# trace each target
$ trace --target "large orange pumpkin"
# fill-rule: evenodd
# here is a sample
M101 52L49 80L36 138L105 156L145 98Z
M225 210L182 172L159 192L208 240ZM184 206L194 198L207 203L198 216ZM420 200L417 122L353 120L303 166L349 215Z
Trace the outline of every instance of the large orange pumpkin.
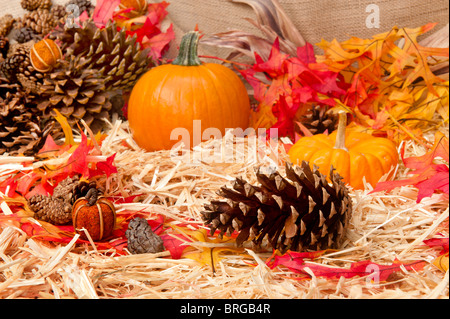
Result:
M398 152L395 144L387 138L375 137L370 134L359 132L346 132L346 115L344 111L339 114L339 120L338 129L329 135L319 134L299 139L291 148L288 153L291 161L295 164L300 163L304 160L309 162L310 166L315 165L319 167L319 171L325 175L329 173L331 166L342 176L344 181L356 189L364 189L363 178L373 186L375 186L382 176L390 172L392 167L398 165Z
M197 32L189 32L182 38L178 57L170 64L160 65L147 72L137 83L133 89L128 104L128 120L135 140L139 146L149 151L169 149L180 140L178 136L174 136L175 140L171 140L171 132L176 128L186 129L190 137L190 148L202 140L201 136L193 141L194 127L194 120L201 120L201 130L212 128L217 128L223 136L227 128L241 128L245 130L248 126L250 110L249 98L245 86L236 74L230 69L225 66L214 63L203 63L198 59L197 50L199 37Z

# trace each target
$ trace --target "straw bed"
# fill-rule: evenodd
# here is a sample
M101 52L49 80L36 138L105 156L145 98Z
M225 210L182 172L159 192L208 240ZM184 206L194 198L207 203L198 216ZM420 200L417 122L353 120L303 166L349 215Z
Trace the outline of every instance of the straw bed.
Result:
M380 264L391 264L396 258L403 262L426 261L426 266L418 272L404 269L378 285L372 284L366 277L340 278L333 279L316 277L313 271L307 269L310 279L305 279L282 266L271 269L265 263L273 255L270 249L252 250L250 245L239 251L227 251L213 269L190 258L172 259L168 251L155 254L118 255L112 250L100 250L93 244L76 244L77 234L67 245L29 238L25 232L12 223L3 220L0 224L0 298L9 298L237 298L448 298L448 275L431 264L440 252L425 245L422 240L440 236L448 237L449 198L436 194L416 204L417 190L412 187L403 187L386 194L381 193L369 194L370 186L364 191L351 191L354 209L344 245L340 251L329 251L310 263L334 267L349 268L352 263L367 260ZM257 164L267 168L281 164L285 154L281 153L279 161L274 157L275 151L269 148L264 152L252 150L252 145L239 138L234 139L235 147L242 143L246 154L253 154L236 163L193 163L173 160L169 151L155 152L143 152L133 141L126 122L116 121L107 132L108 136L101 146L102 155L107 156L116 153L115 162L118 173L98 181L106 185L106 195L127 196L140 194L138 202L117 205L117 212L134 211L149 219L155 219L157 215L166 216L175 225L188 221L202 228L200 215L203 205L213 198L217 198L216 190L240 175L255 184L254 168ZM231 145L232 135L228 134L221 140L211 140L196 148L193 153L198 155L224 145ZM180 234L171 234L196 249L204 247L230 247L228 243L202 242L190 242ZM4 177L11 173L11 165L20 165L18 158L0 157L0 176ZM421 155L425 150L412 142L406 142L406 156ZM399 166L398 176L404 176L407 172ZM34 162L34 167L45 165L41 162ZM448 137L448 128L442 128Z

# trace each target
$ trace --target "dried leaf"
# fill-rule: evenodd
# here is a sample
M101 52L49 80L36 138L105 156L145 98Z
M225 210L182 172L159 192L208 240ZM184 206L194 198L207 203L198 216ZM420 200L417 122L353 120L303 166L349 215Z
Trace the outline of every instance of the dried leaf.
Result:
M215 265L222 259L220 255L225 252L241 252L244 250L241 248L237 248L230 246L225 247L221 246L207 245L209 246L196 246L201 251L188 253L182 256L197 261L203 265L209 265L212 269L215 273ZM195 231L186 231L187 234L192 238L194 243L196 242L200 242L212 244L216 244L233 243L236 239L227 237L224 236L224 239L215 238L211 240L208 236L208 230L204 229L200 229Z
M448 252L445 254L440 256L433 261L433 264L441 270L445 272L447 272L449 267L449 254Z
M301 279L310 277L309 271L312 271L316 277L335 278L337 279L341 277L350 278L357 276L371 276L371 278L375 278L381 282L387 281L390 275L395 272L402 271L402 269L418 271L422 269L427 263L423 261L416 261L409 263L403 263L396 259L389 265L383 265L368 261L353 262L349 268L332 267L325 265L305 261L306 258L310 259L314 259L324 254L327 251L322 251L306 253L289 252L281 256L275 256L274 262L270 264L270 268L274 268L280 266L285 266L294 272L302 275Z
M381 182L377 184L375 188L371 193L382 191L389 191L401 186L412 185L419 189L417 202L420 202L423 198L428 197L437 192L441 192L449 194L449 139L440 132L435 133L435 140L432 149L423 156L404 158L404 148L402 151L402 158L406 168L410 168L413 176L407 179ZM434 160L438 158L442 159L445 163L439 164Z
M93 14L92 18L95 23L96 23L98 27L102 27L105 26L108 21L112 20L114 12L118 7L120 3L120 0L97 0L95 8Z

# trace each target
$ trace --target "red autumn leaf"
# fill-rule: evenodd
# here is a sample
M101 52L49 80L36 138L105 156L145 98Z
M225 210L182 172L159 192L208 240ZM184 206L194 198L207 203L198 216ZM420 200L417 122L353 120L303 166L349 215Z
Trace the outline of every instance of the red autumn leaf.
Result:
M444 254L449 252L449 239L448 237L446 238L434 238L426 240L424 240L424 243L431 248L440 247L442 248L442 252L441 250L440 255Z
M12 198L13 198L19 195L16 192L17 187L18 183L16 179L14 178L9 178L5 180L4 179L1 183L0 181L0 193L1 193L7 197Z
M435 133L435 140L432 149L423 156L404 158L404 148L402 151L402 159L405 165L405 167L410 168L413 176L409 178L401 180L387 181L379 183L371 193L382 191L389 191L401 186L412 185L418 188L419 192L418 193L417 202L420 202L423 198L428 197L437 192L441 192L449 194L449 140L440 132ZM435 161L436 158L440 158L447 163L445 164L437 164Z
M56 143L51 135L48 135L46 139L45 143L41 149L39 150L38 155L52 156L55 155L59 154L67 150L71 146L67 145L65 146L56 144Z
M78 173L84 176L89 176L89 171L88 162L85 160L91 148L93 148L88 145L87 136L81 131L82 140L81 142L74 151L72 155L69 157L68 164L64 169L64 172L71 173Z
M253 88L255 98L259 103L253 126L259 128L262 122L265 128L277 128L280 136L289 136L292 140L297 132L295 123L298 119L299 114L304 113L311 103L334 106L336 105L335 98L339 98L345 94L345 89L349 86L337 72L318 67L315 59L313 47L309 44L297 50L297 56L291 56L280 51L279 39L276 39L273 45L267 62L255 51L255 64L239 72ZM265 79L261 80L261 74L265 75Z
M180 259L183 252L185 248L189 247L185 245L183 245L183 241L177 239L173 237L168 234L165 234L160 236L163 241L165 249L169 251L171 255L172 259Z
M95 8L93 14L92 18L98 27L102 27L106 25L107 22L113 18L113 14L115 10L116 10L120 3L120 0L97 0Z
M363 261L352 263L350 268L345 268L333 267L305 261L306 258L316 258L323 254L326 251L317 251L319 252L305 253L288 252L281 256L275 256L274 262L269 265L271 269L281 265L286 267L296 273L303 275L302 279L310 276L306 268L313 272L315 276L329 278L341 278L339 277L351 278L357 276L370 276L379 280L380 281L386 281L392 273L400 271L404 268L407 270L413 270L417 271L422 269L427 263L423 261L416 261L409 263L403 263L396 259L391 265L383 265L368 261Z
M316 63L316 59L313 45L312 44L307 42L303 47L298 47L297 50L297 57L302 61L307 64L314 63Z
M120 15L120 12L113 17L118 23L126 28L126 34L130 36L136 36L136 41L139 42L144 49L149 49L149 55L154 62L158 62L167 50L171 41L176 38L173 29L172 23L165 32L161 32L161 23L168 13L166 9L169 4L164 1L160 3L150 3L148 6L148 11L146 15L132 19L129 19Z
M150 38L145 35L141 42L144 48L150 48L150 52L149 56L151 57L153 61L158 61L162 57L169 47L170 42L175 38L175 34L173 30L173 25L171 24L165 33L160 33Z
M118 172L116 167L113 164L116 153L114 153L114 154L110 156L104 161L98 162L96 165L96 169L90 169L89 167L89 178L91 178L100 175L105 175L108 177L112 174Z

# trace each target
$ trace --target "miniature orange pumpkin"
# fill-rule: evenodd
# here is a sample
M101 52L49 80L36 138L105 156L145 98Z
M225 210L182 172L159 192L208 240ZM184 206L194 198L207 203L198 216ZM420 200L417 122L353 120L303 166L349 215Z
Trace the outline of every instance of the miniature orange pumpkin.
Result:
M82 229L86 229L91 237L93 241L99 241L103 239L106 239L111 236L116 224L116 214L114 205L109 200L104 197L98 197L93 204L85 197L83 197L74 202L72 214L73 225L76 233L80 234L80 238L87 240L86 234Z
M308 137L304 137L297 141L291 148L288 153L290 159L294 164L300 163L304 160L309 162L310 166L317 165L321 173L328 174L332 165L343 178L344 182L348 183L355 189L364 189L363 176L374 187L382 176L388 173L392 167L398 164L398 152L395 144L387 138L375 137L370 134L358 132L346 132L346 115L344 111L339 114L339 120L338 129L329 135L319 134Z
M51 70L57 63L59 59L61 59L62 55L61 51L59 47L53 40L49 39L44 39L34 44L30 52L30 60L32 65L37 71L42 72L47 72Z
M215 63L203 63L198 59L197 50L199 37L197 32L189 32L182 38L178 57L170 64L161 65L154 68L141 77L133 89L128 104L128 119L134 138L138 145L149 151L170 149L178 140L171 140L171 134L175 128L186 129L190 135L190 147L201 142L202 137L193 140L194 128L194 120L201 120L201 129L216 128L224 135L227 128L241 128L245 130L248 126L250 111L249 98L244 84L234 72L225 66Z

